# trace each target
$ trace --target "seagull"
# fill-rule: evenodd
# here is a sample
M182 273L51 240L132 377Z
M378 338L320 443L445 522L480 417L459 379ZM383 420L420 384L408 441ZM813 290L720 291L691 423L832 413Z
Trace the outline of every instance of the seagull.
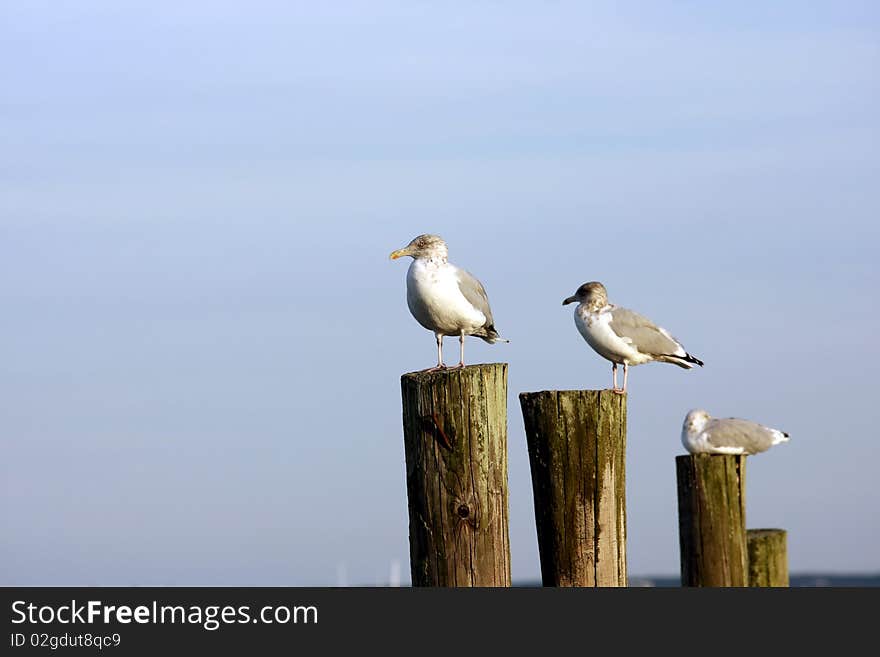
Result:
M754 454L765 451L774 445L789 441L789 434L748 420L733 418L712 418L706 410L694 409L687 414L683 424L681 436L682 443L689 453L728 454Z
M464 339L466 335L476 336L491 344L497 342L510 342L500 336L495 327L487 295L481 282L468 272L448 262L448 250L445 241L437 235L424 234L416 237L405 247L392 252L389 258L393 260L405 256L413 257L407 273L407 304L412 315L421 325L435 334L438 352L438 365L425 371L445 369L442 356L442 340L444 336L458 336L460 343L460 361L457 367L464 367Z
M580 286L574 295L563 300L563 305L579 301L574 313L575 323L582 336L598 354L612 362L613 392L620 394L626 393L628 367L654 361L670 363L689 370L695 365L704 366L703 362L686 352L684 348L670 333L634 311L608 303L606 287L600 282L588 282ZM623 365L623 388L617 388L617 369L619 364Z

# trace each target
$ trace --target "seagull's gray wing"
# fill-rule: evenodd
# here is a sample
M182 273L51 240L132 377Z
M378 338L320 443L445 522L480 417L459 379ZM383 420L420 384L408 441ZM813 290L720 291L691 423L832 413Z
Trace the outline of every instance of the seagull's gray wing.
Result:
M488 297L482 284L478 279L468 272L460 268L457 268L457 278L459 289L469 303L485 315L486 319L485 327L494 327L494 321L489 304Z
M709 422L704 430L707 441L715 447L742 447L745 453L753 454L765 451L773 445L777 434L782 433L760 424L746 420L734 418L713 418Z
M687 353L681 344L663 328L657 326L649 319L631 310L619 307L615 307L611 312L612 319L609 326L617 335L629 341L641 353L653 356L677 356L685 359Z

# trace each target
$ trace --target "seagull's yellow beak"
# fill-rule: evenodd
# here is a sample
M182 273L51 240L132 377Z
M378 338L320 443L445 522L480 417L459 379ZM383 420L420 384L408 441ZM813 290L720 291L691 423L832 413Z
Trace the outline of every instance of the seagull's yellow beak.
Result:
M409 254L408 249L404 248L392 252L389 257L392 260L405 256Z

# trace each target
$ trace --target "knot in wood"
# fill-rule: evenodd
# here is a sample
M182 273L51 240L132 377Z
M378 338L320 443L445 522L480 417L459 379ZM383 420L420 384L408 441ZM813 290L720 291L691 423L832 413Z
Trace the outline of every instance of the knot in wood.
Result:
M456 499L451 506L450 511L457 525L462 527L467 526L474 530L477 529L480 523L480 508L478 500L469 495L468 496Z

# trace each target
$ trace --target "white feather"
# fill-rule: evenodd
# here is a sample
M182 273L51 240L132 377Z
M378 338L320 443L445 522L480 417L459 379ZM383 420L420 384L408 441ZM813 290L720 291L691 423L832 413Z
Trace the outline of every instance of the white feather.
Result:
M407 273L407 300L410 311L417 321L426 329L446 335L470 334L480 329L486 322L486 316L471 304L460 291L456 267L446 262L416 258L411 263Z
M598 312L590 312L584 304L580 304L575 308L574 317L576 326L585 340L596 352L609 361L631 365L643 364L653 359L649 356L641 353L631 345L631 340L619 336L611 329L610 324L612 317L609 305Z

